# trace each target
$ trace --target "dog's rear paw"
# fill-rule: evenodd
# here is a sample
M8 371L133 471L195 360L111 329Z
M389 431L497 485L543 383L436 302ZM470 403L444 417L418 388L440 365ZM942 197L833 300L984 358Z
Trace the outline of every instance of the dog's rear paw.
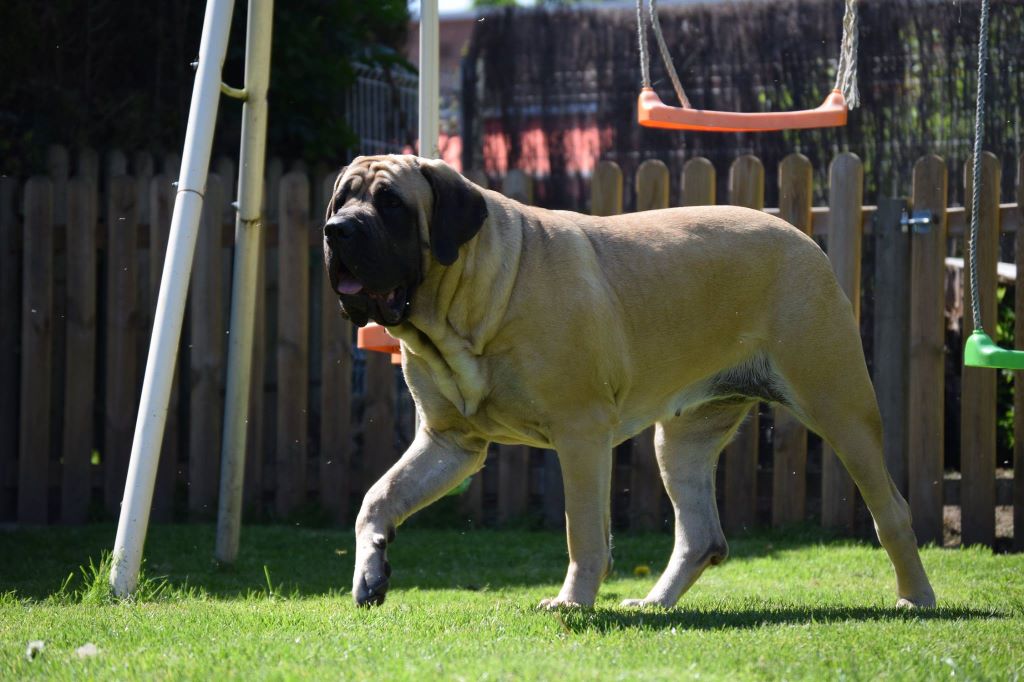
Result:
M932 593L918 597L911 598L901 597L897 602L896 606L900 609L914 610L935 608L936 604L936 599Z
M550 598L548 599L543 599L539 604L537 608L540 610L547 610L576 609L585 608L585 605L575 602L558 598Z
M657 601L646 599L625 599L620 604L621 607L630 608L662 608L660 609L669 608Z

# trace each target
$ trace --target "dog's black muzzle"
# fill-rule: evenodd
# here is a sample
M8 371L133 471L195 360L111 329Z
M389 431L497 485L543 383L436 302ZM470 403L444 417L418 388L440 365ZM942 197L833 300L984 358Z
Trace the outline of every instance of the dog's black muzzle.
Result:
M401 249L388 234L374 212L364 211L342 211L328 220L323 229L325 262L332 289L338 294L344 314L357 326L364 326L370 319L386 326L398 325L407 318L412 290L419 278L409 276L418 270L418 260L414 261L411 268Z

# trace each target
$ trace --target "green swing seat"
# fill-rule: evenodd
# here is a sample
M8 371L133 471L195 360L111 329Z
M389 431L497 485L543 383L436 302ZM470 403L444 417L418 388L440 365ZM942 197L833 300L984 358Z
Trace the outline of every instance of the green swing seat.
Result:
M1017 370L1024 370L1024 351L1018 351L1005 349L997 345L984 331L975 330L967 340L964 347L964 365L972 367Z

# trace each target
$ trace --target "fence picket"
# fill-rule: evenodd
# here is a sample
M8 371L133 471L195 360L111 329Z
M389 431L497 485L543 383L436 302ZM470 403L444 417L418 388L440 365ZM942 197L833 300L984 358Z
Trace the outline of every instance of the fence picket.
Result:
M500 445L497 461L499 489L497 500L497 523L505 523L523 516L528 512L531 452L529 447L522 445Z
M618 164L612 161L600 161L594 169L591 180L591 215L600 216L609 216L621 214L623 201L623 174Z
M138 369L136 365L137 327L139 317L136 290L136 255L138 236L138 216L134 180L126 175L114 175L109 181L105 215L107 219L106 265L106 283L107 301L105 322L106 344L106 396L104 450L101 454L104 471L104 499L108 514L117 517L123 495L136 417L138 382Z
M99 160L99 153L94 149L86 147L79 150L77 156L76 176L91 183L95 187L98 193L100 187ZM97 213L99 210L99 203L97 203ZM100 200L97 195L97 202Z
M230 158L225 156L221 156L217 158L213 169L221 179L224 190L222 208L224 222L234 224L236 216L235 208L232 204L235 200L237 193L237 179L235 162Z
M960 488L962 545L985 544L991 546L995 539L995 497L996 421L997 411L996 388L997 372L989 369L964 366L962 375L961 392L961 484ZM981 162L982 181L979 207L971 205L973 187L972 170L974 158L964 165L965 185L969 211L978 210L979 226L977 238L977 286L983 326L995 339L997 316L997 264L999 259L1001 170L999 160L989 152L983 152ZM971 297L965 286L964 298L963 339L967 338L974 330ZM964 254L969 252L969 230L964 239ZM970 260L966 259L965 279L970 276Z
M489 189L489 178L480 168L474 168L465 172L464 176L469 180L480 187L485 189Z
M754 405L749 417L740 427L734 439L725 449L720 459L724 464L723 507L722 523L725 530L734 531L750 527L756 520L758 443L760 431L759 416L759 405ZM730 204L756 209L764 208L764 167L756 156L747 155L736 159L730 169Z
M25 189L25 217L23 233L23 264L20 416L18 468L17 520L22 524L45 524L48 519L48 471L50 451L50 411L53 333L53 220L54 192L52 179L34 176L27 183Z
M61 502L61 522L76 525L86 521L91 494L91 458L93 442L93 423L96 386L94 361L97 345L97 245L96 240L97 218L97 197L95 185L89 180L74 178L68 185L66 253L75 254L66 261L67 295L66 369L65 373Z
M211 173L208 178L193 266L189 307L190 333L188 489L188 507L190 519L210 519L216 514L225 385L227 312L226 306L228 279L224 266L222 239L223 209L225 191L222 177Z
M703 157L696 157L691 159L684 165L681 178L681 206L691 206L714 205L716 201L716 181L715 169L711 161Z
M855 154L842 153L835 158L830 167L829 193L830 217L827 251L838 282L852 305L855 318L860 319L863 181L863 164ZM833 450L824 442L822 450L822 481L821 486L822 524L831 527L842 527L848 531L854 529L857 495L852 480Z
M396 462L399 454L396 445L395 423L396 413L396 397L395 370L388 354L366 352L364 401L362 422L363 442L363 477L359 484L359 497ZM480 475L474 477L474 483L479 483ZM479 514L479 509L473 513Z
M1024 551L1024 371L1014 372L1014 444L1013 463L1015 475L1013 481L1013 507L1014 531L1013 547L1014 551ZM1015 297L1015 343L1017 349L1024 349L1024 293L1017 293ZM1016 196L1021 224L1024 224L1024 152L1018 158ZM1015 259L1019 274L1024 271L1024 237L1019 230L1015 240Z
M253 322L253 339L248 420L246 442L245 469L243 488L243 510L252 516L263 517L264 456L264 423L270 421L265 396L266 391L267 335L266 308L268 300L266 287L267 257L267 231L269 223L265 209L262 213L264 221L256 236L261 242L256 280L256 298Z
M934 154L919 159L913 170L913 207L915 211L929 211L934 218L926 229L912 234L911 260L910 363L909 381L908 450L909 498L915 533L919 543L935 542L941 544L943 540L943 522L944 392L936 388L944 385L944 337L945 269L944 260L946 253L948 175L944 160Z
M148 264L149 320L153 316L158 297L176 193L173 183L177 177L165 173L151 178L149 185L149 239ZM172 519L174 495L180 456L179 383L177 379L180 368L176 362L175 369L175 378L172 385L152 505L152 516L155 521L168 521Z
M801 522L806 516L806 502L807 431L803 424L786 408L776 406L773 410L773 438L772 525L777 526ZM780 217L808 235L812 232L812 224L813 168L808 158L796 152L785 157L779 164L779 201Z
M656 459L654 445L654 430L652 426L631 440L631 474L629 502L630 506L629 516L631 529L652 529L660 527L663 521L662 504L665 493ZM640 211L667 208L669 204L669 170L661 160L646 160L639 166L636 176L636 211Z
M522 171L518 169L510 169L506 175L502 184L502 194L508 197L525 204L532 204L534 200L534 191L533 178Z
M297 510L306 501L306 470L308 454L309 314L309 256L310 188L308 178L303 173L291 172L281 178L278 201L279 215L278 263L277 388L277 486L276 512L283 519Z
M907 208L907 200L903 198L881 200L874 222L875 253L874 310L874 337L873 380L883 421L883 448L889 473L902 495L907 496L907 410L909 350L909 293L911 289L910 232L902 230L901 217Z
M47 173L53 184L54 205L53 210L54 225L66 225L68 216L68 185L70 173L70 160L67 148L60 145L49 145L47 149Z
M19 419L18 415L20 389L19 378L21 321L20 317L21 281L21 258L16 249L21 240L19 234L20 225L15 213L15 203L19 198L20 183L13 177L0 177L0 514L13 509L16 490L13 474L18 456Z
M340 525L347 522L352 447L351 412L351 389L353 358L351 343L352 327L341 315L338 297L325 273L322 278L321 295L321 394L320 417L320 500L333 522ZM335 174L326 175L321 184L325 206L333 189Z

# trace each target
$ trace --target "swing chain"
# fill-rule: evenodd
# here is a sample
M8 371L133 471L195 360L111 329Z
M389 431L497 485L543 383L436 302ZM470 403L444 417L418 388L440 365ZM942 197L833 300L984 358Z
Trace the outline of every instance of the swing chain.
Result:
M974 331L983 331L977 272L977 244L979 224L982 154L984 131L984 116L986 92L989 16L990 0L981 0L978 51L977 89L976 106L975 137L973 147L971 217L969 247L969 278L971 294L971 308Z

